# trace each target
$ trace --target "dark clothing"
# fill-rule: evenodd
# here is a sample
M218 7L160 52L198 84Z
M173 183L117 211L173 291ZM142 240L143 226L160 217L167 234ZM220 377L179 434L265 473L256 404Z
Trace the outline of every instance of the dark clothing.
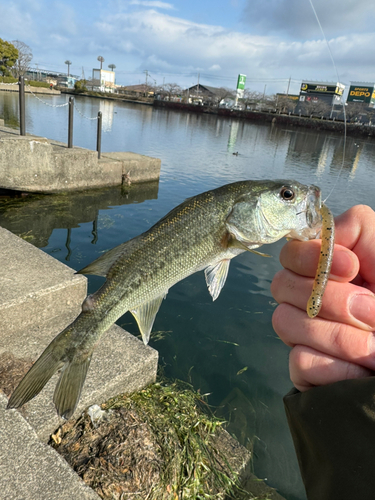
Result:
M363 379L342 381L325 386L314 388L302 393L294 389L283 398L288 420L299 462L301 473L309 500L375 500L375 376Z

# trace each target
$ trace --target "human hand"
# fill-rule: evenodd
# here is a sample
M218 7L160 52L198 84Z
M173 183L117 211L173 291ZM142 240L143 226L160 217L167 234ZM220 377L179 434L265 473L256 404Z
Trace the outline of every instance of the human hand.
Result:
M312 387L332 383L340 380L366 377L375 374L375 212L368 206L355 206L335 219L336 229L334 256L330 277L323 299L322 307L318 317L311 319L306 312L306 304L311 292L320 250L320 240L312 240L307 242L289 241L280 252L280 261L285 269L276 274L271 285L271 291L275 299L279 304L273 315L273 325L276 332L284 342L292 348L289 359L290 377L295 387L302 392Z

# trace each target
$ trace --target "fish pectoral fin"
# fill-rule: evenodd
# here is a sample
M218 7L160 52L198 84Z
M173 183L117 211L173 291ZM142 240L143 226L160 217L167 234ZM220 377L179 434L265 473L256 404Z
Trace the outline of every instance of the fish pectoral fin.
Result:
M263 257L267 257L272 258L272 256L268 254L256 250L253 248L257 248L262 245L256 244L251 244L247 245L233 238L230 242L229 246L242 249L243 250L254 253L254 254L259 255Z
M257 250L247 248L247 251L251 252L257 255L259 255L263 257L272 258L272 255L267 254L259 251L255 251Z
M147 345L149 341L151 332L154 322L162 301L166 297L167 291L151 301L144 303L130 311L136 320L141 333L144 344Z
M226 281L228 273L230 263L230 259L225 259L212 266L208 266L205 270L205 277L209 292L211 294L213 301L217 299Z

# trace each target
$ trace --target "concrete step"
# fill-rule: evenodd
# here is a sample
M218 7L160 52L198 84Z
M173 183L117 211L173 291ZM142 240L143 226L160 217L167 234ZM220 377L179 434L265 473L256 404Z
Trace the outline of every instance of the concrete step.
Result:
M8 350L16 356L30 356L34 359L40 352L42 346L47 344L51 339L50 334L42 326L46 324L62 323L73 319L81 311L81 304L87 294L87 279L81 275L74 275L75 271L5 229L0 228L0 321L2 328L0 339L0 353Z
M89 487L85 484L62 457L53 449L49 446L40 442L34 430L16 411L6 411L7 398L0 391L0 498L10 500L70 500L74 499L91 500L99 500L99 496Z
M68 148L63 144L40 137L27 135L21 136L11 129L0 127L0 188L30 192L51 193L112 186L120 186L123 182L123 176L127 175L126 182L145 182L159 179L161 160L132 153L108 153L108 156L98 160L96 151L76 147Z
M0 319L2 330L0 338L0 373L6 381L8 396L21 377L22 368L36 359L52 339L75 318L81 309L81 304L86 294L86 279L55 259L4 229L0 227ZM44 443L62 422L57 416L52 400L58 374L56 374L37 397L18 410L6 410L7 400L0 387L0 498L30 500L98 499L97 494L87 487L62 458L52 449ZM139 390L156 379L158 353L115 324L102 338L94 354L75 417L85 408L93 404L99 404L120 393ZM9 357L13 362L1 366Z

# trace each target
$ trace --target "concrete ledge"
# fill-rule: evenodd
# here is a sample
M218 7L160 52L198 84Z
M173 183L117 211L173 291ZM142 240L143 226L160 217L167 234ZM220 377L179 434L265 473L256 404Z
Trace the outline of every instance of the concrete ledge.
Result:
M0 227L0 284L5 285L0 287L0 322L2 326L2 333L0 337L0 353L9 352L18 359L28 358L35 361L52 339L66 327L81 312L81 304L86 296L86 278L80 275L74 275L74 271L50 256L4 229ZM127 332L114 325L102 338L94 354L76 414L94 403L98 404L122 392L131 392L142 388L156 379L158 353ZM39 396L30 402L21 409L23 415L34 428L41 439L46 440L61 422L57 416L52 400L58 374L54 376Z
M0 497L9 500L70 500L74 499L91 500L99 500L99 496L81 480L64 459L54 450L49 446L40 442L32 428L16 411L6 411L7 398L0 392L0 491Z
M98 160L96 151L76 147L68 148L63 144L40 137L28 135L20 136L16 131L0 126L0 187L19 191L51 193L114 186L124 184L152 181L159 179L161 160L132 153L107 153L102 155L102 159Z
M113 153L108 153L102 154L103 160L110 159L110 160L120 162L122 167L122 175L124 182L131 183L145 182L145 179L150 180L158 180L160 176L161 160L154 158L145 156L130 152L115 152Z
M30 93L30 89L35 94L41 94L60 95L61 91L60 90L52 89L44 87L37 87L31 86L29 90L28 86L26 81L25 83L25 93ZM14 85L0 83L0 91L4 91L19 92L19 88L18 83Z
M87 293L87 279L83 276L74 274L74 270L66 266L5 229L0 228L0 322L2 329L0 340L0 352L9 351L18 357L27 355L33 358L39 353L41 347L51 337L37 329L43 324L57 323L61 324L63 320L72 320L80 311L80 306ZM30 335L31 328L34 335Z
M73 418L77 418L84 409L93 404L100 404L119 394L136 391L155 381L158 361L158 352L144 344L138 339L114 324L103 336L94 353L78 406ZM8 410L12 412L19 411L33 428L42 441L47 442L51 434L65 421L57 416L53 401L53 394L58 378L57 373L38 396L18 410ZM56 328L48 331L52 340L63 328ZM48 341L45 345L39 345L39 355L47 345Z

